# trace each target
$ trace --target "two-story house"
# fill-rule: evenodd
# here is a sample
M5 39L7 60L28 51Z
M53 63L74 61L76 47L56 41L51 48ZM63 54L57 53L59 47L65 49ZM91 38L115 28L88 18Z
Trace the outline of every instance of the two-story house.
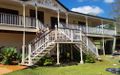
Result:
M112 53L115 48L116 44L117 28L115 20L111 19L104 18L96 16L79 13L71 11L68 9L61 3L57 0L0 0L0 47L5 46L9 46L16 47L18 51L22 54L22 64L25 65L34 65L37 61L48 53L52 55L56 55L57 63L58 64L60 64L60 56L62 56L62 52L64 52L66 46L68 46L70 50L70 54L72 59L74 59L74 50L73 48L77 49L80 53L80 58L81 58L80 62L83 63L83 53L89 52L93 54L97 57L98 57L100 52L105 55L107 53Z

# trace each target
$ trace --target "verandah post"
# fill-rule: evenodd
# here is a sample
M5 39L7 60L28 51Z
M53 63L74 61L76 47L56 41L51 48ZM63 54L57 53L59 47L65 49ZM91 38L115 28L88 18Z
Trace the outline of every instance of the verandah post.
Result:
M83 61L83 55L82 44L82 40L83 42L82 37L82 30L81 32L82 29L80 27L80 58L81 56L80 64L81 64L85 63Z
M57 41L57 40L58 36L57 38L58 30L57 25L55 25L55 41Z
M60 48L59 50L60 46L59 48L59 43L57 43L57 65L60 65L59 58L60 52Z
M39 31L38 19L38 10L37 3L35 3L35 10L36 22L36 27Z
M32 64L31 53L31 44L29 44L28 47L29 52L28 55L29 66L33 65Z
M70 31L71 35L71 41L72 43L74 39L73 36L74 38L73 33L73 29L69 29L72 31Z
M25 21L26 23L25 18L25 13L26 13L25 9L26 11L25 7L25 3L23 3L23 23L24 29L23 34L23 38L22 42L23 40L22 51L22 64L26 63L25 62Z
M68 28L68 23L69 19L68 16L68 12L66 12L66 24Z
M86 30L87 36L89 32L88 29L88 16L85 16L86 24ZM88 42L89 44L88 39L87 37L86 43L87 47L87 52L88 50Z
M115 25L114 29L115 31L115 35L113 39L113 43L112 54L115 50L116 46L116 39L117 31L116 22L114 22L114 27Z
M105 57L105 44L104 31L104 27L103 20L101 20L102 30L102 34L103 38L102 39L102 44L103 54Z
M97 57L99 57L99 54L97 46L96 49Z
M59 35L58 34L58 28L60 25L60 12L59 7L57 12L58 16L57 14L58 19L57 17L58 23L58 27L56 24L55 27L55 31L56 29L55 34L55 40L57 41L59 39L57 39ZM59 48L59 43L57 43L57 65L59 65L60 64L59 59L60 51L59 50L60 46Z
M116 37L114 37L113 39L113 43L112 54L115 50L116 46Z

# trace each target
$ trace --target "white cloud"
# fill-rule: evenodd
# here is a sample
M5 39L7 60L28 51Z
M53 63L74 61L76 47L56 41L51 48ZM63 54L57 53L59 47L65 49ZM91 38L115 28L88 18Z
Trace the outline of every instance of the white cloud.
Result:
M85 0L78 0L78 2L83 2Z
M94 2L99 1L107 3L112 3L116 0L76 0L79 2L90 2L90 1Z
M100 1L98 0L76 0L79 2L89 2L94 1L92 2Z
M104 0L105 3L113 3L115 1L113 0Z
M97 15L103 13L104 11L100 8L96 6L83 6L81 7L73 8L70 10L77 12L83 13L86 14Z

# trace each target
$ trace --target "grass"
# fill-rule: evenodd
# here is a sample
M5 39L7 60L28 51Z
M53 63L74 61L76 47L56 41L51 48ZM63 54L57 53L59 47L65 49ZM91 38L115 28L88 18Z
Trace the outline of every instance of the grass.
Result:
M119 65L118 60L120 58L114 58L114 59L108 56L104 57L101 58L103 58L103 62L99 62L92 64L75 65L71 66L57 67L42 67L30 68L23 70L18 71L11 73L5 75L112 75L114 74L105 71L106 68L113 68L117 67L116 68L120 67L120 63ZM118 64L117 66L113 66L113 64Z

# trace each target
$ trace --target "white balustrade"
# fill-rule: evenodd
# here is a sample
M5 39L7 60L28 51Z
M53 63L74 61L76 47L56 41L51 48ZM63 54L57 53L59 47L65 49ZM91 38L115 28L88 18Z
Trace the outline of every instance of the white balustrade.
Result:
M104 33L104 35L115 35L115 30L108 29L104 29L96 27L88 27L88 33L85 26L78 25L72 24L66 25L63 23L61 23L59 27L62 28L76 29L80 29L81 26L83 32L90 34L94 34L101 35ZM103 33L102 34L102 32L103 32Z
M87 46L89 50L93 53L97 55L99 54L96 52L96 47L94 43L87 37L85 33L82 33L84 32L80 30L82 29L77 29L76 27L76 30L74 26L74 30L72 26L71 25L72 29L70 28L61 28L64 27L61 23L60 26L60 28L59 29L65 33L67 37L68 36L71 40L72 42L76 41L80 42L78 41L82 41L86 46L87 49ZM86 39L87 41L88 39L88 47L87 44ZM82 37L82 40L79 38ZM80 46L79 43L78 46ZM79 27L78 26L78 28L79 28ZM86 30L85 29L85 31L86 31ZM69 32L66 32L67 31ZM71 35L72 35L72 36L71 37Z
M0 13L0 25L14 26L22 26L22 28L24 24L22 23L24 23L23 18L23 16L16 15L3 13ZM26 25L25 23L26 27L36 27L36 19L34 18L29 17L25 17Z

